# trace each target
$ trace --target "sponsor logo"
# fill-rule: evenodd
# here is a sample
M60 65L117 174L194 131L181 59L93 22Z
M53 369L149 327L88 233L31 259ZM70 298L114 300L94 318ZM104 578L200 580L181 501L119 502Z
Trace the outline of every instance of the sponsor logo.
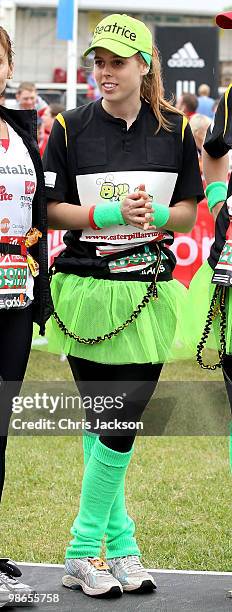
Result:
M14 231L14 235L17 236L22 236L24 232L24 226L21 224L12 224L12 228Z
M109 24L105 26L97 26L95 29L94 34L94 38L96 37L103 32L116 34L132 41L136 41L136 34L135 32L131 32L131 30L125 26L119 26L117 22L117 21L113 24Z
M20 197L20 207L22 208L26 207L30 208L32 205L32 199L31 195L24 195Z
M169 59L167 63L170 68L203 68L205 65L205 61L199 57L199 56L191 42L186 42L176 53L172 54L171 58Z
M34 194L35 192L35 182L31 181L25 181L25 194Z
M8 194L4 185L0 185L0 201L11 201L13 197L13 194Z
M19 296L14 296L13 298L9 298L5 299L5 305L7 308L18 307L24 307L26 304L26 302L24 298L24 294L20 294Z
M148 267L150 268L143 269L141 272L141 274L145 275L154 274L156 273L156 267ZM161 272L165 272L165 268L164 265L161 264L159 268L159 273Z
M0 222L0 229L1 233L5 234L8 233L10 226L10 220L7 218L3 218Z

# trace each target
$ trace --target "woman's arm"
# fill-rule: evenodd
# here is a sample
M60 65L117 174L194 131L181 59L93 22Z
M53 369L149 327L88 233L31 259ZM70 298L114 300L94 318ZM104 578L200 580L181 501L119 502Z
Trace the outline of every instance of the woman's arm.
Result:
M83 207L71 204L65 202L49 201L47 211L48 217L48 226L53 229L81 229L89 227L89 211L91 207Z
M218 181L227 182L229 167L229 157L228 153L222 157L218 158L212 158L203 148L203 172L207 185L213 182ZM213 207L212 212L215 221L218 214L224 203L224 201L218 203Z
M187 233L191 231L196 223L197 211L197 203L195 198L191 198L177 203L172 207L170 209L170 216L165 228L174 231L183 233Z
M228 151L231 149L232 109L232 95L231 86L229 86L220 101L217 110L214 121L212 123L207 132L204 144L203 153L203 171L207 185L217 182L227 183L228 179L229 161ZM215 220L224 203L224 199L220 201L212 208L212 213Z
M48 204L48 224L51 229L82 229L90 227L89 216L89 212L92 206L80 206L67 203L66 202L50 201ZM150 197L145 191L142 190L129 194L123 201L121 205L121 211L126 224L141 228L147 217L145 215L149 214L149 209L151 209ZM110 207L110 203L101 204L101 205Z

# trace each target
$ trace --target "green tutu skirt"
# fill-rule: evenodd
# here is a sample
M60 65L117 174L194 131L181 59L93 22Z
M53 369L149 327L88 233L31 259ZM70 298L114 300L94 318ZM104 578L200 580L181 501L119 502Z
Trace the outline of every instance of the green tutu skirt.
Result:
M192 328L192 338L193 346L196 348L201 339L209 310L211 301L217 285L211 283L213 274L213 270L206 261L199 269L192 280L189 287L188 296L187 316L189 317L189 324ZM225 308L226 312L226 332L225 336L226 342L226 354L232 353L232 288L228 288L226 291ZM221 347L220 336L220 314L215 310L215 316L212 323L205 347L206 348L218 351Z
M186 316L187 290L181 283L176 280L157 282L158 300L152 297L135 320L116 335L97 344L81 344L63 333L52 315L47 325L45 342L40 343L34 334L34 348L51 352L75 356L100 363L111 364L150 363L161 363L181 359L194 358L194 353L192 348L191 333ZM112 331L127 320L143 298L150 283L135 281L115 281L82 277L72 274L56 273L52 280L51 288L53 301L56 312L68 330L84 338L96 338Z

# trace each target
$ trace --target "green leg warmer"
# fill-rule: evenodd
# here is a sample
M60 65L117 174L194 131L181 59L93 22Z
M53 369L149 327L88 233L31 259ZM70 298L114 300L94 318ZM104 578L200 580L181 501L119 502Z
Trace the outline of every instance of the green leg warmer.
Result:
M98 438L95 442L94 446L83 476L82 487L79 512L72 526L71 533L74 537L67 549L65 558L97 557L100 555L103 537L104 537L109 520L111 508L119 491L121 484L125 477L126 471L133 453L133 449L125 453L120 453L105 446Z
M141 554L134 536L135 530L135 524L132 518L128 515L125 502L125 477L124 477L111 509L109 520L106 530L106 558L108 559L121 556L134 555L141 556ZM89 459L95 442L98 437L96 434L86 433L83 436L84 464L87 465Z

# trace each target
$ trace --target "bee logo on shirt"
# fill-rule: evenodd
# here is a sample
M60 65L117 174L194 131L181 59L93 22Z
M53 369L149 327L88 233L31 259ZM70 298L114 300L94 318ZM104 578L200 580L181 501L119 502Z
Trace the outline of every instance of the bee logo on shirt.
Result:
M113 175L109 175L104 179L99 178L96 183L101 185L100 193L100 197L106 200L120 201L124 199L129 193L129 183L122 183L115 185L113 181L114 179Z

